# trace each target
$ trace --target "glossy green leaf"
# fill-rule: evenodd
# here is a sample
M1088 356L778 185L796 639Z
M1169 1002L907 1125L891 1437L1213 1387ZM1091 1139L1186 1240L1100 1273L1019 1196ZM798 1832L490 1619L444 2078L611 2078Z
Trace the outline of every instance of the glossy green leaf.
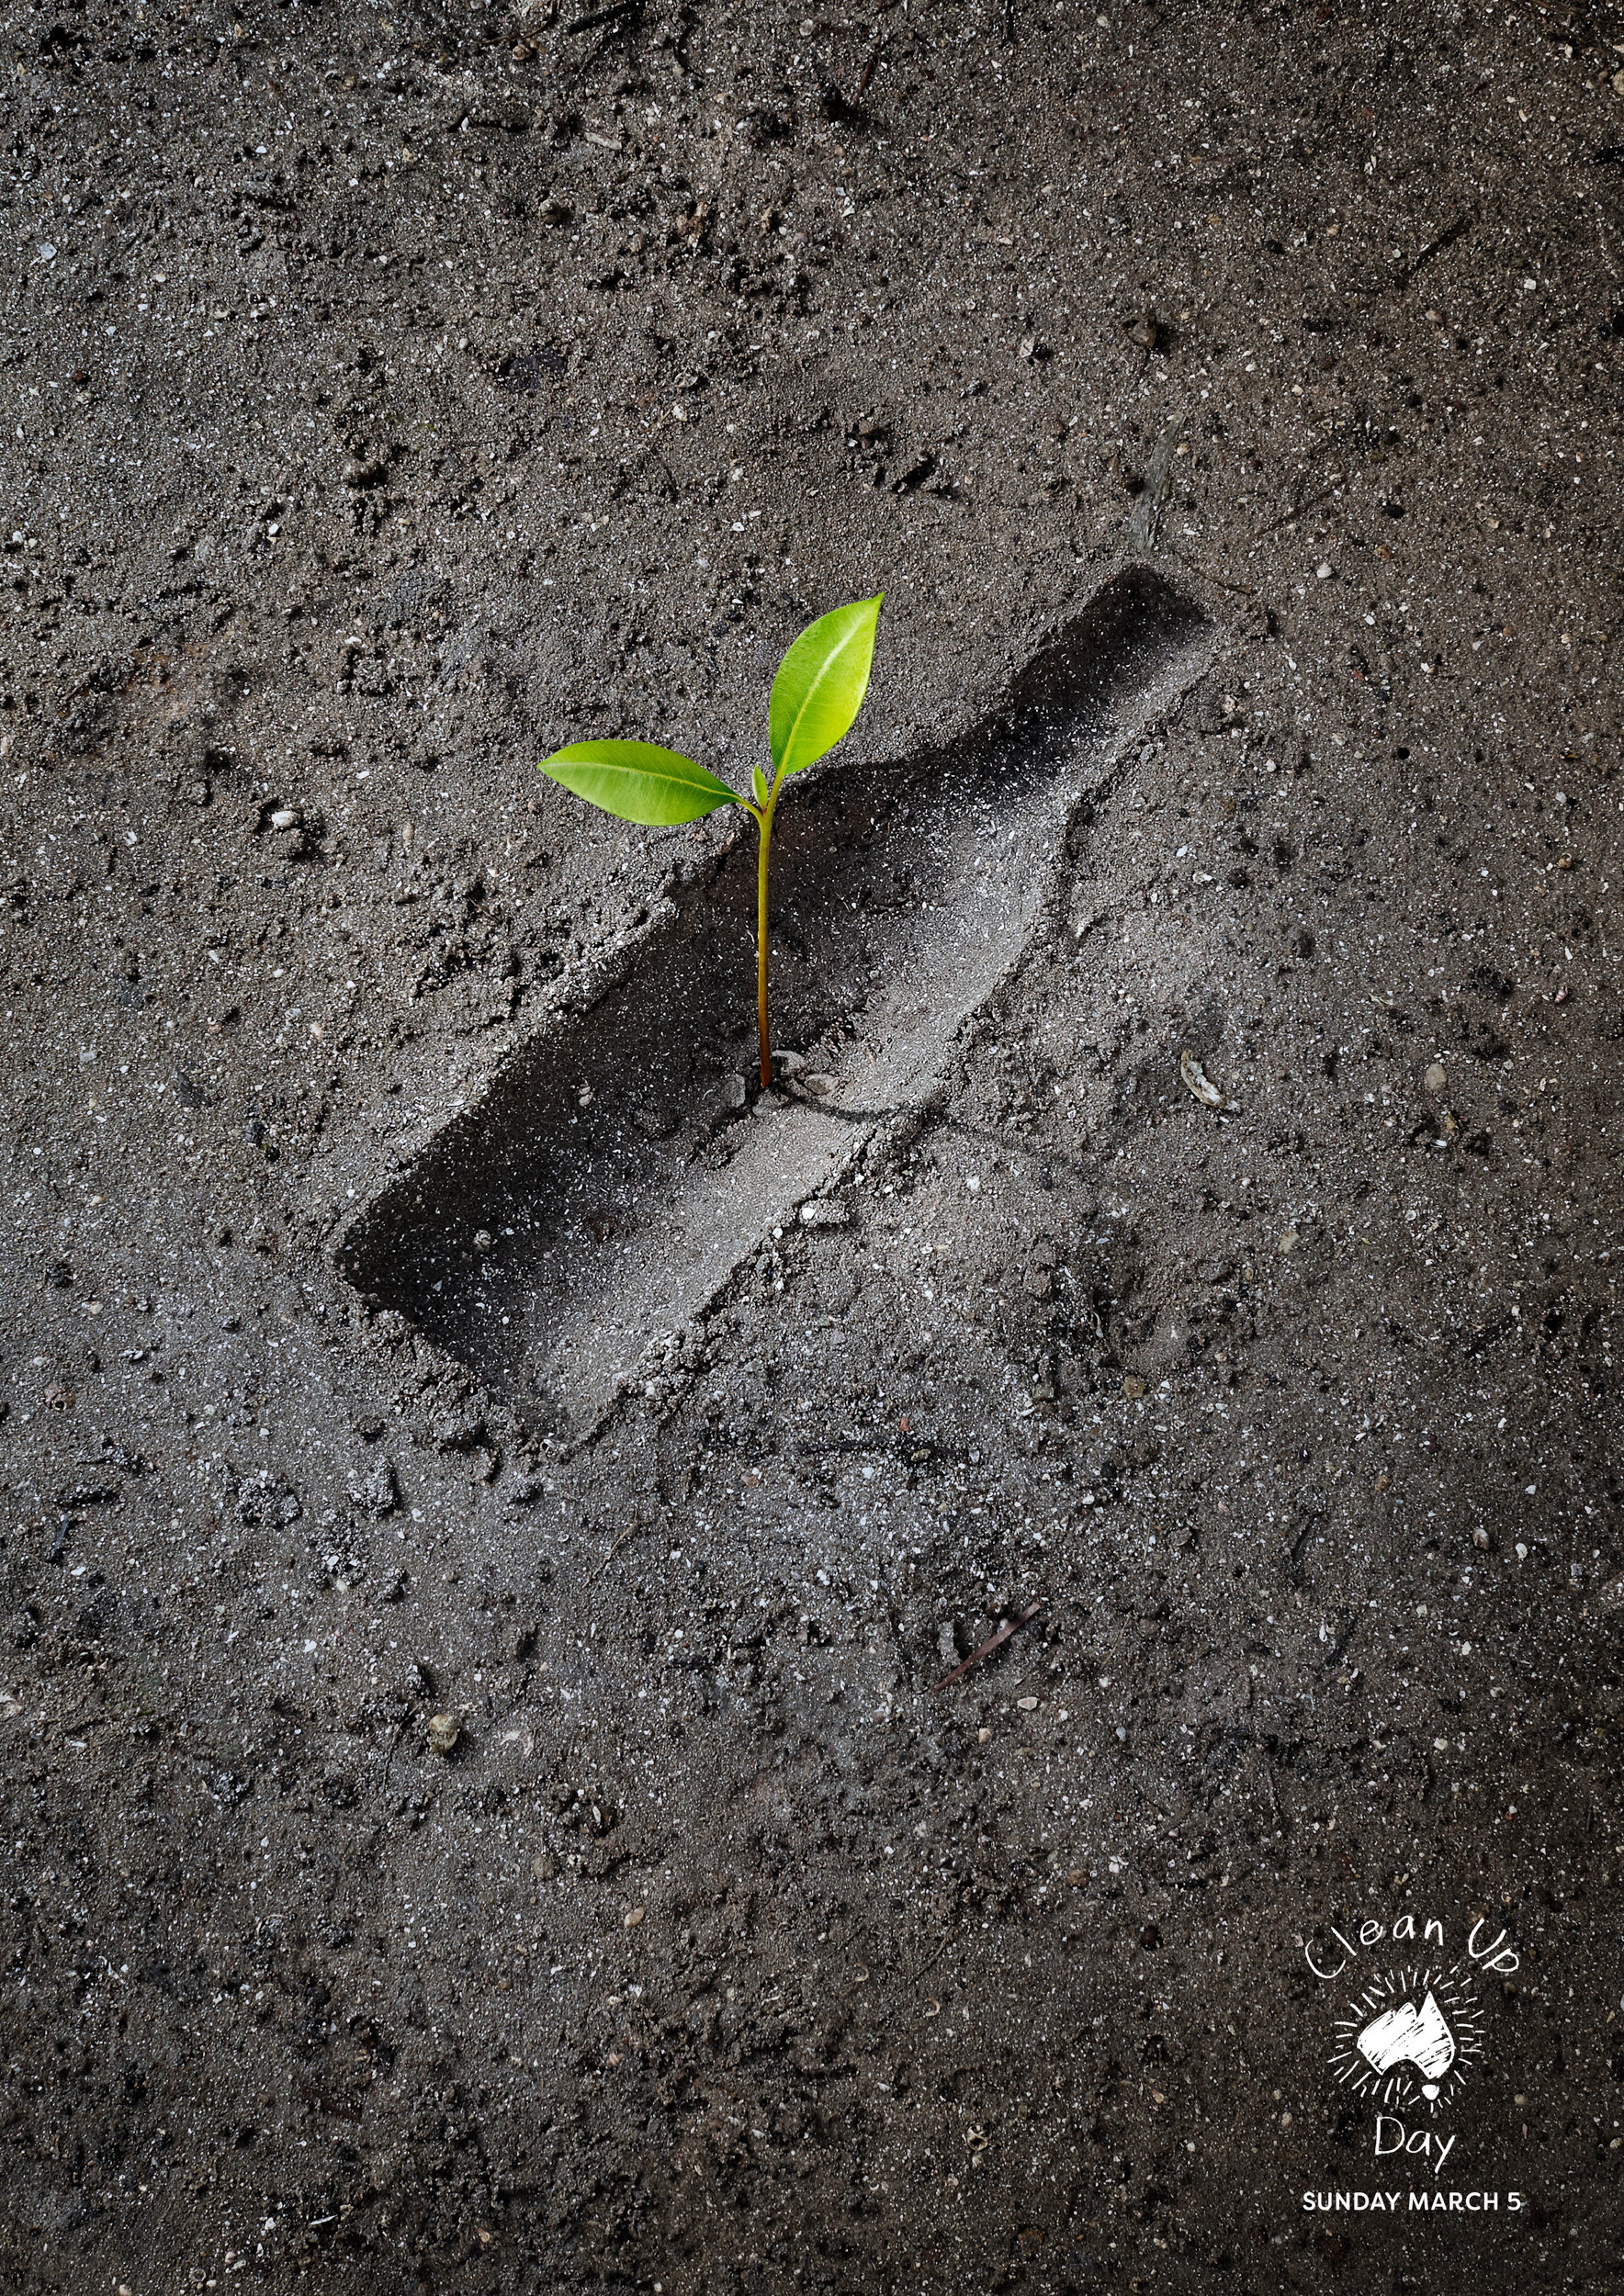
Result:
M672 750L640 741L598 739L570 744L541 762L537 770L586 801L620 818L646 826L670 827L698 819L725 804L739 802L734 792L696 762Z
M752 767L752 786L758 805L765 806L769 794L768 786L759 766Z
M807 627L786 652L775 676L770 702L770 746L775 778L787 777L819 760L847 734L855 719L867 690L882 596L831 611Z

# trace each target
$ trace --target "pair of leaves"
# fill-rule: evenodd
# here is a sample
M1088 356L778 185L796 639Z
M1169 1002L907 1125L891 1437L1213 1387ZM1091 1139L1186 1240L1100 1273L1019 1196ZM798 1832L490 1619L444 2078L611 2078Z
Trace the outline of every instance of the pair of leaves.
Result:
M835 609L809 625L787 650L775 675L769 707L772 783L755 768L751 782L758 807L764 807L782 781L824 756L848 733L866 695L881 597ZM603 739L570 744L543 761L539 770L581 798L623 819L648 826L670 827L698 819L726 804L742 802L726 783L682 754L648 742Z

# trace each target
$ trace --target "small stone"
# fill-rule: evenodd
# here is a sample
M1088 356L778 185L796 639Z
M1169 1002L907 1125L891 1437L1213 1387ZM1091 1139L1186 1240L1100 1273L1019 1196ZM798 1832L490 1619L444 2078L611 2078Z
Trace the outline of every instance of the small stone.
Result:
M836 1091L836 1081L834 1077L825 1074L818 1073L803 1075L799 1080L802 1089L812 1097L818 1098L829 1097Z
M834 1199L819 1199L801 1205L798 1215L800 1223L808 1228L824 1230L843 1228L851 1224L851 1213L849 1206Z
M1019 1709L1024 1712L1031 1712L1035 1710L1039 1702L1035 1695L1026 1695L1015 1701Z
M489 1254L493 1248L494 1239L490 1231L482 1229L473 1236L473 1248L476 1254L482 1255Z
M299 827L302 816L297 808L283 806L276 809L269 815L268 825L273 831L281 833Z
M551 1851L544 1849L536 1851L532 1861L532 1872L538 1881L546 1882L556 1878L559 1870L558 1859Z
M394 1512L399 1503L399 1494L392 1466L386 1458L378 1461L365 1477L352 1480L349 1492L351 1502L380 1519Z
M1431 1094L1436 1096L1443 1091L1447 1083L1447 1072L1442 1064L1435 1062L1427 1067L1424 1079L1426 1089Z
M447 1757L457 1746L460 1734L460 1725L456 1717L448 1714L441 1714L430 1717L427 1733L431 1750Z
M643 1905L637 1905L628 1909L625 1917L625 1926L629 1930L639 1926L644 1919L646 1909Z
M1331 578L1333 572L1333 568L1329 562L1322 562L1316 568L1316 579L1323 581Z
M726 1111L741 1111L746 1105L747 1088L744 1077L737 1073L729 1073L722 1077L720 1088L720 1105Z
M773 1064L783 1075L789 1077L798 1076L805 1071L806 1064L803 1056L792 1051L780 1050L773 1052Z
M1122 1383L1122 1390L1125 1398L1132 1400L1143 1398L1146 1391L1146 1380L1140 1375L1130 1373L1123 1376Z
M1293 1229L1289 1229L1280 1235L1277 1244L1277 1252L1283 1256L1288 1256L1295 1251L1301 1240L1298 1232Z

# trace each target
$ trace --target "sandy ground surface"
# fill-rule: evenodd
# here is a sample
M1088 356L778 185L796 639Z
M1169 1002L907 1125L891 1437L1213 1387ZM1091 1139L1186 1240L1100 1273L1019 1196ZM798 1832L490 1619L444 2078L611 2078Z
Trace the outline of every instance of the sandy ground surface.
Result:
M1624 21L1612 7L897 4L837 15L710 6L88 5L6 13L0 847L7 1109L0 1353L4 2057L0 2283L21 2291L950 2291L1617 2289L1623 2275L1617 1305ZM781 815L780 1041L820 1087L747 1096L753 978L737 816L655 836L585 811L531 769L563 739L613 730L671 741L745 787L779 650L816 612L885 591L872 696L855 735Z

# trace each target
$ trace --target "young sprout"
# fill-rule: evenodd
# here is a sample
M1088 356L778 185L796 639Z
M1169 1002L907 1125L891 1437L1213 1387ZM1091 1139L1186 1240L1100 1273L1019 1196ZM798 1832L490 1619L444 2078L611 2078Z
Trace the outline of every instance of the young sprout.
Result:
M774 678L769 705L770 780L752 767L753 800L742 797L700 765L680 753L647 742L601 738L568 745L541 762L538 770L583 799L621 818L645 826L670 827L697 819L727 804L740 804L758 827L758 1008L761 1085L772 1086L769 1000L768 907L769 862L773 815L785 780L824 756L844 737L857 716L867 690L882 596L835 609L809 625L784 654Z

